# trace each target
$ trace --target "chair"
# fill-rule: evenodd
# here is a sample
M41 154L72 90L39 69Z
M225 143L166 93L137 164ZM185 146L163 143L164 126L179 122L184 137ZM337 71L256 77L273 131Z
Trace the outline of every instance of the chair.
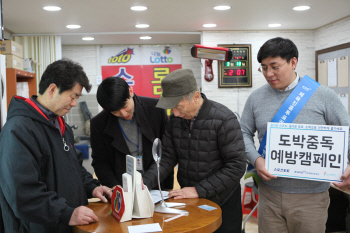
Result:
M256 192L253 192L254 184L253 182L249 182L245 184L245 186L243 195L242 206L242 214L248 214L253 210L257 203L258 198L257 189ZM245 204L245 201L248 196L250 196L250 202ZM257 211L253 211L253 216L257 218Z
M255 206L249 210L248 209L249 213L245 220L244 220L242 229L241 233L245 233L245 227L246 223L248 220L252 215L257 218L258 198L256 199L256 195L258 197L258 185L257 187L255 180L254 182L250 182L246 183L245 188L245 189L249 190L250 187L251 189L251 201L248 205L251 207L253 202ZM248 210L244 209L243 208L245 208L249 206L244 207L245 206L244 203L246 192L244 192L243 197L242 206L242 214L246 214L243 212Z

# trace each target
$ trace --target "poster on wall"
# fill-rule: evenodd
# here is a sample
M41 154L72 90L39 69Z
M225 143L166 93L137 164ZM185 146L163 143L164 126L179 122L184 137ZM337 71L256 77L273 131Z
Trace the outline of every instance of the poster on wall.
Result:
M158 98L162 95L161 84L161 80L168 74L177 69L181 69L181 47L178 45L160 45L154 46L150 45L110 46L102 46L101 51L101 59L102 79L114 76L122 78L131 86L136 94L140 96L145 96Z

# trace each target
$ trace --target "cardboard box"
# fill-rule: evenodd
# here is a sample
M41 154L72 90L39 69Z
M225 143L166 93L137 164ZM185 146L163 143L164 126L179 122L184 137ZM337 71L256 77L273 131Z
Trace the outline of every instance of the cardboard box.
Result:
M18 57L14 55L6 55L6 68L14 68L16 69L23 70L23 59Z
M10 55L15 55L18 57L23 58L23 46L13 41L9 40L3 40L5 41L0 41L0 52L1 54Z
M37 63L38 65L40 64L31 58L25 58L27 59L23 59L23 70L28 72L35 73L35 68Z

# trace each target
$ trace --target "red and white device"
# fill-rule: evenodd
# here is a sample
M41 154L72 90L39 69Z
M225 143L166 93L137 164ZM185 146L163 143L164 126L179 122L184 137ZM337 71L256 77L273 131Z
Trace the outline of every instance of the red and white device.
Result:
M205 64L205 77L204 75L205 80L209 81L209 82L213 80L214 76L213 77L212 65L212 61L214 60L225 61L229 61L232 59L233 55L232 50L228 48L218 47L212 47L196 44L191 47L191 53L192 57L206 59Z

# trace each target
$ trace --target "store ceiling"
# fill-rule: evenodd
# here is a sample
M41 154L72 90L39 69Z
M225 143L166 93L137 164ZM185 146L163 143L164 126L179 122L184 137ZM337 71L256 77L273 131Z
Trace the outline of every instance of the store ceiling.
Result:
M62 45L103 44L163 44L200 43L200 32L210 30L218 31L237 30L286 30L315 29L346 17L350 15L350 0L344 0L239 0L136 0L44 0L2 0L3 8L3 20L5 29L20 35L62 35ZM43 6L54 5L61 7L61 11L53 12L44 11ZM143 5L149 8L145 11L139 12L131 11L130 6ZM302 12L295 11L291 8L300 5L308 5L312 9ZM218 5L230 5L232 9L225 11L217 11L212 8ZM73 30L65 27L69 24L79 24L82 28ZM139 29L134 26L139 23L150 24L147 29ZM208 29L202 26L207 23L216 23L217 27ZM278 28L268 28L269 23L279 23L283 25ZM82 41L83 36L90 36L96 38L92 41ZM140 40L139 36L151 36L152 40Z

